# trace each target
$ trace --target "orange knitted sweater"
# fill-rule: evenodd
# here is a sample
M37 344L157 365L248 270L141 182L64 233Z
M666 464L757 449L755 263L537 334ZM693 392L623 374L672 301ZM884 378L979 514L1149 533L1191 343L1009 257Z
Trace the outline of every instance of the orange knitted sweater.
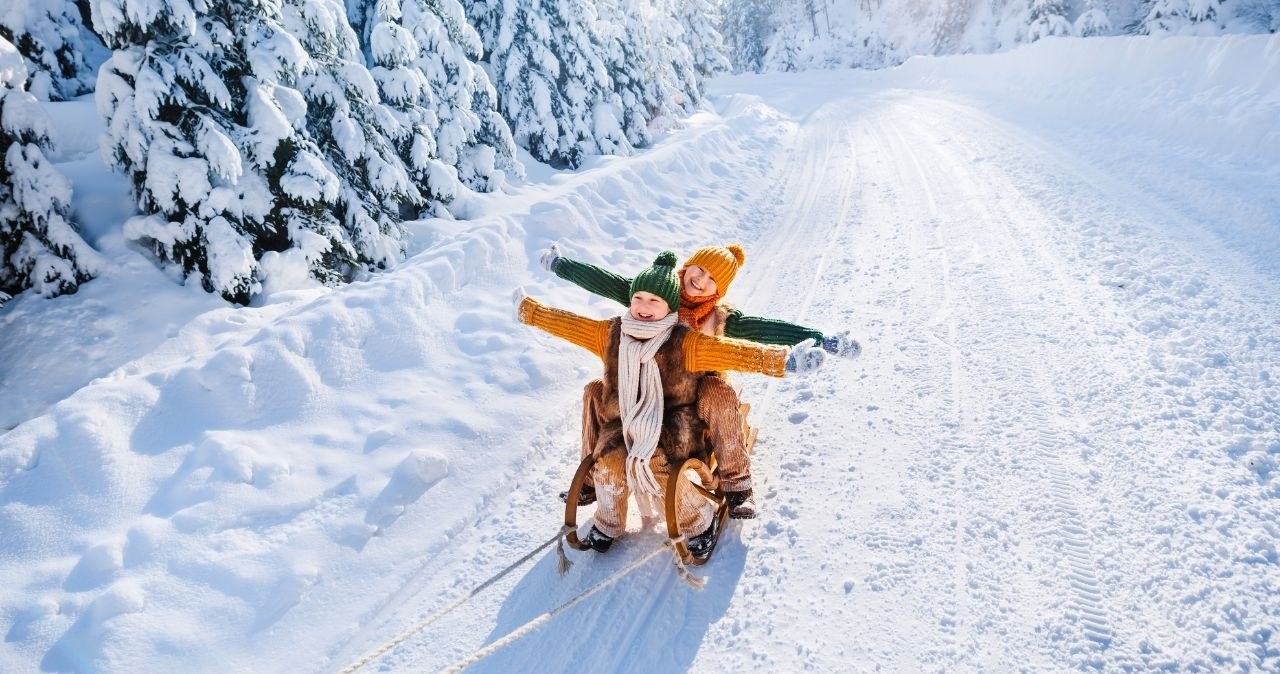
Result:
M788 352L787 347L761 344L734 339L713 337L690 329L681 345L685 370L692 372L731 370L735 371L754 372L776 377L783 377ZM609 328L613 319L601 320L592 319L563 310L547 306L530 297L526 297L519 306L519 320L584 348L604 360L608 342Z

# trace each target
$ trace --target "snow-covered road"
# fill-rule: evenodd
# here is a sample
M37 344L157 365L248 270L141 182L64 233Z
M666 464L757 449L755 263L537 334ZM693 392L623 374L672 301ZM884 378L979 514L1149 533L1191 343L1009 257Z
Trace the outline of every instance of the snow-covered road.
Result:
M472 672L861 671L1280 671L1280 126L1280 37L1046 40L1004 54L912 60L900 68L720 78L712 88L714 106L635 157L594 159L580 171L556 172L529 162L529 181L467 203L471 220L412 222L413 247L403 265L346 287L281 290L246 310L173 283L118 235L119 214L98 203L125 189L101 173L86 100L59 107L82 216L110 262L107 273L74 295L47 302L17 297L0 313L0 373L5 395L0 449L0 671L339 671L467 594L556 532L578 445L580 387L600 370L590 354L515 323L509 297L517 284L555 305L602 317L620 310L540 270L537 251L557 240L569 255L631 274L665 247L683 255L704 244L742 241L748 257L728 296L750 314L784 318L831 332L849 328L865 347L860 360L830 359L817 375L786 380L738 376L760 436L753 459L760 518L730 525L697 593L659 556L475 665ZM548 549L371 662L363 671L434 671L454 666L660 547L664 536L634 526L605 556L582 552L564 579Z
M1048 671L1079 668L1268 669L1280 666L1277 553L1280 490L1271 475L1280 446L1280 278L1269 252L1278 222L1274 177L1216 165L1207 180L1205 158L1172 147L996 114L980 100L938 90L845 88L818 74L778 92L775 79L753 91L798 124L761 176L729 173L729 182L769 186L746 205L748 262L732 293L750 312L830 328L849 325L866 340L861 361L831 361L818 377L772 382L742 378L761 434L754 461L763 512L756 521L731 525L700 594L681 584L664 556L476 666L473 671L570 671L580 667L601 671ZM454 541L462 551L345 645L343 657L377 644L456 596L440 579L480 580L539 538L512 532L552 532L559 512L548 496L567 484L576 413L568 409L545 428L551 447L521 467L512 498ZM443 668L559 605L661 543L657 532L633 536L606 556L584 555L563 581L557 578L553 553L434 625L380 661L399 671ZM1273 238L1254 241L1232 222L1243 215L1265 218L1244 230L1269 229ZM468 554L481 546L493 562L478 566Z

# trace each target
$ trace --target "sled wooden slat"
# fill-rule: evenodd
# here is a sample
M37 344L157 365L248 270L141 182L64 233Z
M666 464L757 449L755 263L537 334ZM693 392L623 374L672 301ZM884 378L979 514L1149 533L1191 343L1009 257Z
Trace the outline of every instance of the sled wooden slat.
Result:
M751 452L755 444L759 429L751 427L747 420L747 416L751 409L751 403L741 403L739 407L739 411L742 427L742 435L744 439L744 443L745 451Z
M716 491L717 479L714 473L715 465L714 457L710 457L707 463L693 458L687 459L677 470L672 472L668 480L665 509L668 536L673 540L673 546L683 562L688 565L701 565L707 563L714 554L715 544L724 530L729 508L726 498ZM715 517L717 521L711 555L699 560L691 554L684 539L680 537L677 514L678 510L678 497L682 481L689 482L692 487L716 505ZM687 475L692 470L698 477L701 484L690 481ZM713 489L708 489L702 485L710 485Z
M594 464L595 460L593 456L587 456L580 464L572 480L566 501L564 520L566 526L573 529L566 534L565 539L570 546L577 550L586 550L591 547L577 537L577 510L579 506L579 495L586 478Z
M710 454L705 462L695 458L687 459L678 469L671 472L667 485L664 513L667 525L667 532L678 555L686 565L702 565L707 563L714 554L715 545L726 527L729 511L728 501L720 489L716 458ZM677 515L679 503L677 497L681 489L681 481L687 482L698 494L715 504L716 531L712 554L704 559L697 559L689 551L684 539L680 538ZM577 513L580 491L594 464L593 457L586 457L581 462L573 478L566 501L564 522L571 529L564 538L572 548L582 551L590 549L589 545L579 539L577 533ZM745 449L749 452L753 449L759 431L748 423L746 418L751 409L750 403L741 403L739 407ZM688 471L693 471L697 476L697 482L688 477Z

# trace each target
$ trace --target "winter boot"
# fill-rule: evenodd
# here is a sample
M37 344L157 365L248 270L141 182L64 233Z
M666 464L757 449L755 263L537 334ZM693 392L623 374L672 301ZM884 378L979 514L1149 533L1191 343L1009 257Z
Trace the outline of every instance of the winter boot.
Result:
M719 518L713 518L711 525L703 532L686 540L686 545L691 555L695 558L700 560L704 560L708 559L714 549L717 538L716 534L719 522Z
M756 508L751 488L746 490L734 492L726 492L725 495L729 508L729 517L736 519L753 519L756 515Z
M600 553L606 553L612 544L614 539L600 531L593 525L590 530L586 539L584 542L594 550Z
M596 491L593 485L583 484L580 489L578 497L578 507L585 506L593 503L597 500ZM568 491L559 492L559 497L561 501L567 503L569 496Z

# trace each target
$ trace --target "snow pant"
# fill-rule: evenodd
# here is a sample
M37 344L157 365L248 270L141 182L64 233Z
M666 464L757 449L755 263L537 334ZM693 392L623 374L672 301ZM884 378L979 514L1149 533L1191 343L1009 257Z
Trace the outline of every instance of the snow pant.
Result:
M625 533L629 492L626 476L626 463L627 455L624 448L606 452L594 465L592 471L595 481L597 497L597 507L594 517L594 526L606 535L616 538ZM677 506L677 523L681 534L690 537L700 534L710 527L715 515L713 503L696 491L689 483L685 482L678 497ZM649 462L654 474L664 493L659 495L656 505L660 515L665 503L665 491L672 469L660 449Z
M717 462L721 489L725 491L744 491L752 488L750 456L746 451L739 411L740 400L736 392L724 377L716 375L706 375L699 382L697 411L699 418L707 425L711 438L712 449ZM604 383L602 379L594 379L583 390L581 460L590 455L597 444L601 426L600 411L603 407ZM589 475L585 483L594 484L594 477Z

